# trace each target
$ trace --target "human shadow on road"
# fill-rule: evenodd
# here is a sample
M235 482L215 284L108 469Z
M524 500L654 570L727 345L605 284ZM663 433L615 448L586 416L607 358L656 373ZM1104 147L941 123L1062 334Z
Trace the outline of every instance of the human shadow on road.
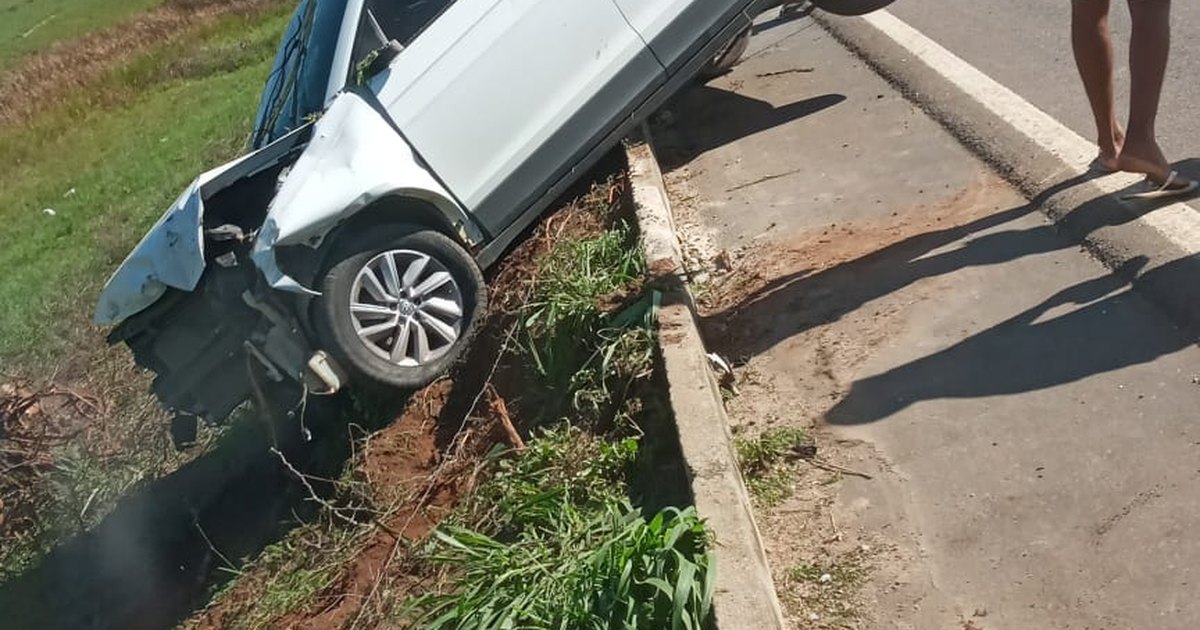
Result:
M1021 393L1044 389L1130 366L1146 363L1200 342L1198 332L1186 324L1186 312L1200 307L1200 256L1185 256L1145 271L1146 257L1133 257L1112 273L1066 288L1025 311L941 351L854 383L846 396L827 413L826 420L833 424L860 424L881 420L919 401L949 398L968 398ZM1093 202L1075 209L1059 223L1074 235L1086 235L1102 227L1122 224L1179 200L1169 199L1133 207L1135 212L1114 204ZM1173 294L1172 303L1161 305L1166 313L1163 325L1148 327L1144 324L1161 316L1150 309L1142 297L1167 294ZM1189 159L1173 164L1174 168L1189 177L1200 175L1200 161ZM1045 318L1052 309L1080 305L1060 315Z
M840 94L824 94L777 107L768 102L711 86L698 86L681 93L668 107L672 110L687 112L687 117L678 121L681 133L670 133L660 148L659 155L663 168L669 170L679 167L695 156L747 136L807 117L844 102L846 97Z
M1138 283L1189 280L1194 283L1200 264L1190 258L1180 259L1147 271L1130 285L1121 277L1134 273L1147 261L1135 257L1117 275L1106 274L1065 289L1013 317L941 351L854 383L847 395L828 412L825 419L832 424L860 424L881 420L919 401L994 396L1035 391L1080 380L1093 375L1149 362L1197 343L1196 337L1169 325L1145 326L1158 316L1135 294ZM1054 308L1077 306L1065 313L1047 317Z
M875 422L914 401L932 397L985 395L1035 390L1155 358L1194 341L1176 332L1144 340L1128 333L1133 309L1140 308L1127 290L1109 296L1123 284L1187 292L1187 298L1200 306L1200 259L1185 258L1141 274L1141 262L1124 266L1115 273L1066 290L1027 312L945 352L855 384L846 399L829 416L831 423ZM1101 197L1080 205L1055 225L1047 222L1032 227L1003 229L1006 224L1037 211L1049 198L1096 176L1086 173L1051 186L1029 202L961 225L915 235L861 257L820 271L802 270L776 279L730 308L703 318L704 334L717 351L740 361L764 352L783 341L812 328L835 321L873 301L919 281L971 267L1000 264L1028 256L1078 246L1059 232L1063 225L1077 239L1105 227L1124 224L1170 201L1139 206L1132 212ZM1060 304L1083 303L1104 298L1102 302L1045 323L1033 324L1038 316Z
M1048 223L1034 228L986 233L969 240L962 246L942 253L930 254L955 242L998 227L1035 212L1045 200L1092 177L1084 174L1050 187L1029 203L985 216L968 223L916 235L850 261L819 271L804 269L774 279L733 306L703 318L705 335L721 353L739 362L768 350L780 342L814 327L835 321L871 301L899 290L919 280L943 275L968 267L998 264L1029 255L1060 249L1067 244Z

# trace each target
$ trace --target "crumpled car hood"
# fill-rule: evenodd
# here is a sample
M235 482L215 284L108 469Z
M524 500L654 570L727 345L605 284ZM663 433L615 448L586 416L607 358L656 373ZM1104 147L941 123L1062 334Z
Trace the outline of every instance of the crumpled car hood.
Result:
M186 291L195 289L205 270L203 227L204 198L240 179L272 165L287 154L305 138L309 125L291 133L268 146L206 172L197 177L136 246L109 280L100 296L94 317L97 324L112 324L117 323L145 309L156 301L171 287Z

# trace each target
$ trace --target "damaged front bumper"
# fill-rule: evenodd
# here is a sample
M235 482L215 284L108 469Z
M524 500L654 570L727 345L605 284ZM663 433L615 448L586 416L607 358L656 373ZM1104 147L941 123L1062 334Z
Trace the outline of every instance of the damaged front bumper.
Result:
M453 197L429 171L387 118L370 104L371 95L346 92L338 96L319 120L239 159L201 175L183 193L129 255L102 292L94 317L99 324L117 324L108 340L128 345L138 363L157 374L152 389L164 407L178 414L219 422L254 394L256 373L286 392L333 393L345 383L340 368L314 344L307 316L307 297L320 295L300 282L312 282L327 238L347 224L370 230L369 223L347 223L358 212L371 208L373 220L410 222L419 218L405 213L414 203L433 213L435 223L470 246L483 241L483 233Z
M97 324L116 324L153 305L171 288L187 291L194 291L207 267L204 234L205 200L222 190L248 177L279 164L290 157L306 143L311 133L311 125L296 130L264 148L200 175L184 192L142 239L109 280L99 298L94 317Z

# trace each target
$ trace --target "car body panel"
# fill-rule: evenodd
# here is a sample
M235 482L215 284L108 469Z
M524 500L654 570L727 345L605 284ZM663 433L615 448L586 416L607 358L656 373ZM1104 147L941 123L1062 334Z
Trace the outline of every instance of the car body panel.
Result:
M664 80L663 70L611 1L583 0L457 0L371 84L398 127L463 205L493 234L502 230L542 191L620 117L612 114L625 111Z
M641 36L669 74L675 74L694 55L695 51L718 34L733 16L746 11L749 3L744 0L732 2L728 0L613 0Z
M420 200L437 209L468 247L484 237L469 217L440 183L419 162L412 149L368 100L356 92L342 92L313 128L312 139L288 173L270 205L265 222L252 251L252 258L272 286L279 289L313 293L284 274L276 264L274 250L278 246L301 244L317 249L334 227L381 199L394 197Z
M573 175L585 172L598 162L607 150L633 131L637 125L666 103L669 98L690 83L717 50L752 23L748 14L736 12L717 35L695 51L676 73L669 75L667 81L651 93L646 99L639 101L628 116L623 116L607 135L594 141L591 148L572 167L571 171L556 182L537 199L516 219L479 251L476 258L485 269L498 260L513 241L560 195L575 181Z

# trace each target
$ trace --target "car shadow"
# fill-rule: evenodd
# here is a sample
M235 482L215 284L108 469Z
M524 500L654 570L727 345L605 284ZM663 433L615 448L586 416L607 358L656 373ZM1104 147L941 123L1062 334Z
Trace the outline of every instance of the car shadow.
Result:
M656 129L655 135L662 140L656 148L662 167L668 171L678 168L696 156L734 141L815 114L844 102L847 98L841 94L824 94L777 107L768 102L712 86L698 85L679 94L665 109L687 112L687 119L679 122L687 129Z
M1025 312L938 353L855 383L845 398L829 412L827 420L838 425L878 421L914 402L936 398L985 396L1037 390L1151 360L1196 342L1196 336L1175 329L1128 334L1128 327L1145 308L1131 293L1144 287L1187 293L1184 299L1200 307L1200 257L1187 257L1144 271L1145 259L1134 259L1113 273L1067 288ZM1048 199L1097 176L1087 173L1052 185L1026 204L991 214L966 224L919 234L858 258L818 271L803 269L774 280L732 306L703 318L701 326L716 351L742 362L812 328L834 322L866 304L922 280L942 276L966 268L1000 264L1028 256L1077 247L1077 239L1106 227L1121 225L1174 201L1145 202L1131 209L1098 197L1078 206L1056 224L1046 222L1033 227L1001 229L1014 220L1038 211ZM1081 307L1041 322L1050 310L1075 303ZM1191 159L1175 166L1183 173L1194 172L1196 163ZM1059 234L1064 228L1073 238Z

